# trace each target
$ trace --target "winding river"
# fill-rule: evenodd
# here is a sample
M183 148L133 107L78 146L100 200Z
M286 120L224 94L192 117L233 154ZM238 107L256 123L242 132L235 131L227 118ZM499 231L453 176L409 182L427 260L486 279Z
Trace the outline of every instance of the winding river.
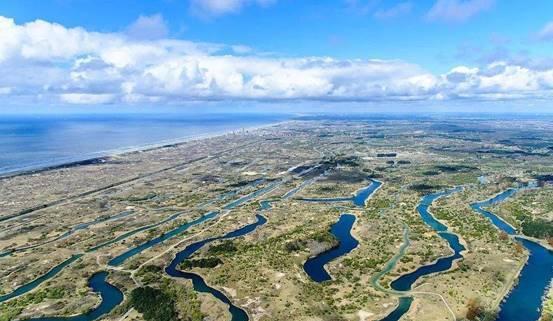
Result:
M71 264L80 258L83 254L77 254L72 256L68 259L57 265L41 276L17 288L11 292L0 296L0 303L6 301L24 294L34 289L44 282L52 278L60 272L67 266Z
M213 218L217 215L218 212L210 212L196 220L182 225L166 233L159 237L155 238L127 251L111 260L110 263L118 265L122 264L129 258L140 253L149 248L181 233L192 226ZM7 301L32 291L46 281L50 280L68 266L82 257L84 253L80 253L74 255L57 265L44 274L4 295L0 295L0 303ZM85 253L91 253L99 249L123 240L133 235L143 231L148 230L174 220L180 216L183 212L179 212L170 216L170 217L157 223L141 227L123 234L109 241L97 245L85 251ZM281 182L277 181L263 188L249 194L227 204L223 207L228 210L233 208L274 189ZM111 218L118 218L131 214L121 213ZM254 185L258 185L256 180ZM224 199L225 197L218 199Z
M166 268L165 272L172 277L188 279L192 281L194 290L203 293L209 293L222 302L226 304L231 315L231 321L249 321L249 316L245 310L233 304L231 300L222 292L208 285L200 275L190 272L183 271L179 269L180 263L189 258L195 253L206 245L213 242L221 240L231 239L243 236L253 232L259 227L267 223L267 219L259 213L256 216L256 221L239 228L222 236L209 238L190 244L184 249L176 254L174 258ZM260 200L260 213L271 209L271 203L278 200ZM286 193L283 197L287 198L292 196L307 184L301 184L299 188L295 188ZM236 207L244 202L235 202L231 204ZM259 192L254 197L261 195Z
M553 277L553 253L537 243L518 236L515 229L496 215L484 208L502 201L515 194L516 189L509 189L486 201L470 204L474 210L489 219L499 229L512 236L530 252L530 256L519 277L519 281L502 303L497 321L535 321L539 319L542 298ZM462 257L461 253L465 250L457 235L449 232L447 226L436 220L429 211L431 204L439 198L460 191L460 187L445 191L424 196L417 207L417 211L425 223L438 233L449 245L454 253L447 257L443 257L431 264L423 266L412 272L401 276L390 284L394 292L406 294L400 298L398 307L381 321L397 321L410 309L413 299L408 293L419 279L430 274L442 272L450 269L454 262ZM219 240L232 239L251 233L268 221L259 212L254 222L241 227L222 236L205 239L189 245L177 254L165 270L167 274L173 277L190 279L196 291L209 293L228 305L233 321L249 321L246 311L233 304L227 296L220 291L208 285L199 275L179 270L178 265L206 245ZM358 243L351 235L350 231L355 221L355 216L350 214L342 214L338 222L333 225L331 231L340 241L339 246L308 260L306 271L314 281L321 282L331 278L323 267L331 260L348 253L356 247ZM69 317L51 317L30 319L34 321L90 321L95 320L108 313L123 301L123 295L121 291L106 281L108 272L98 272L89 279L89 287L101 296L101 304L86 314ZM82 256L78 254L60 264L44 275L9 294L0 297L1 302L30 291ZM358 206L364 206L366 199L380 187L374 182L366 188L361 190L353 197L348 199ZM379 277L390 271L401 257L408 245L408 229L404 234L404 244L396 256L375 279L376 284ZM228 209L239 205L254 197L259 196L263 192L257 191L254 196L245 200L240 199L224 207ZM260 201L260 211L270 210L270 201ZM210 212L206 215L217 215L217 212Z
M314 282L321 282L331 280L332 278L325 268L325 265L331 261L350 252L357 247L359 243L351 234L351 230L356 219L355 215L349 214L342 214L339 219L331 228L331 232L338 240L338 246L334 247L308 259L303 266L304 270Z
M183 233L190 228L212 219L216 217L220 213L217 211L209 212L194 220L181 225L159 236L149 240L137 246L132 248L113 258L107 264L114 267L122 265L125 261L136 255L137 255L150 248L156 245L166 241L174 237Z
M229 310L232 316L232 321L245 321L249 320L247 313L242 309L236 306L220 291L211 287L197 274L180 271L177 268L180 263L205 245L214 241L235 238L248 234L267 222L266 218L257 213L255 222L228 233L223 236L206 239L189 245L182 251L178 253L166 269L167 274L174 277L186 278L192 280L195 291L210 293L229 306ZM123 301L124 297L121 291L106 281L108 273L104 271L94 274L89 281L89 287L101 296L101 303L86 314L68 317L50 317L29 319L33 321L93 321L110 312ZM175 229L136 247L115 258L117 260L111 263L119 265L129 258L149 248L181 233L190 227L215 217L220 212L210 212L196 220L182 225ZM9 294L6 300L25 293L35 288L41 283L54 276L67 266L83 255L79 254L62 263L43 276ZM266 187L256 191L227 204L222 208L229 210L259 196L274 190L281 182L276 181ZM269 209L271 201L261 201L260 206L262 211ZM112 242L101 244L102 247Z
M471 208L491 221L495 227L513 237L528 250L530 255L526 264L523 268L519 275L518 282L500 305L500 310L496 321L537 321L540 317L540 311L542 304L542 298L546 293L548 287L553 279L553 252L541 245L533 241L518 236L515 228L503 220L498 216L484 208L501 202L516 194L517 190L512 188L506 190L494 197L484 201L471 204Z
M304 270L313 281L319 282L330 281L332 278L324 266L331 261L349 253L357 247L359 243L350 233L356 220L356 216L351 214L343 213L337 222L331 226L331 233L335 236L338 241L338 245L319 254L308 259L303 266ZM353 197L345 198L312 198L303 200L311 202L338 202L347 201L351 202L358 207L364 207L369 197L381 187L382 183L379 181L371 179L371 184L357 191Z
M358 207L364 207L367 201L371 195L381 187L382 182L374 179L370 179L371 183L367 186L358 190L353 196L347 197L342 197L320 198L298 198L298 200L309 202L326 203L349 202Z
M228 309L231 315L231 321L248 321L249 317L246 311L239 307L233 304L231 300L222 292L208 285L200 275L194 273L182 271L178 267L180 263L189 258L195 253L206 245L213 242L221 240L231 239L246 235L253 232L259 227L267 223L267 219L259 213L256 216L256 221L239 228L222 236L209 238L190 244L183 250L177 253L174 258L165 270L167 274L173 277L188 279L192 281L194 290L204 293L209 293L224 303L228 305ZM270 210L272 201L263 199L260 203L260 212Z
M111 311L123 301L124 297L123 293L116 287L107 282L106 279L109 273L105 272L99 272L93 275L89 280L88 284L92 291L99 294L101 298L100 304L90 311L84 314L68 317L47 317L28 319L34 321L90 321L95 320L108 313Z
M442 197L445 197L462 190L461 186L453 189L425 195L421 200L417 207L417 211L425 223L431 228L438 233L439 236L446 241L454 253L449 256L440 258L432 264L422 266L412 272L403 275L393 281L390 285L393 290L392 292L409 294L407 293L412 290L413 285L421 278L431 274L443 272L449 270L455 261L462 258L462 252L466 250L464 246L459 242L459 237L455 234L448 232L448 227L440 222L430 213L429 209L433 202ZM406 295L400 298L398 306L387 316L380 321L399 321L409 310L413 301L411 296ZM373 281L377 283L379 278L392 269L403 254L409 243L405 241L405 233L404 236L404 244L402 245L401 254L394 257L385 268L385 273L380 273L378 278Z
M107 264L114 267L122 265L125 261L134 256L139 254L148 249L154 246L183 233L190 228L215 218L222 212L219 211L214 211L205 214L199 218L181 225L174 229L167 232L160 236L150 240L126 251L110 260ZM279 185L281 181L276 181L263 188L242 197L223 206L223 210L230 210L252 199L271 191Z
M255 222L239 228L222 236L205 239L189 245L183 250L177 253L175 257L165 270L169 276L190 279L196 291L209 293L228 305L233 321L249 321L246 311L235 305L220 291L208 285L200 275L179 270L177 266L204 246L214 241L236 238L250 233L266 223L267 219L262 215L258 213ZM93 291L100 294L102 301L97 307L86 314L70 317L36 318L32 321L92 321L108 313L123 300L123 293L106 281L107 272L99 272L91 277L89 284ZM185 224L157 238L153 239L126 252L109 262L113 265L119 265L129 258L144 250L180 233L191 226L212 218L216 216L219 212L211 212L196 220ZM10 298L23 294L33 289L41 283L59 273L62 269L83 255L79 254L62 263L43 276L10 294ZM229 210L274 189L280 182L276 182L267 187L250 194L226 205L222 208ZM99 245L90 250L94 250L121 240L124 235L140 232L136 229L111 241ZM272 201L264 200L260 202L260 212L270 209ZM344 220L353 223L355 216L352 221L349 215L343 215ZM374 189L367 189L374 191L379 186L371 185ZM297 190L287 194L288 197L294 194ZM366 199L371 193L366 193ZM180 214L174 214L175 218Z

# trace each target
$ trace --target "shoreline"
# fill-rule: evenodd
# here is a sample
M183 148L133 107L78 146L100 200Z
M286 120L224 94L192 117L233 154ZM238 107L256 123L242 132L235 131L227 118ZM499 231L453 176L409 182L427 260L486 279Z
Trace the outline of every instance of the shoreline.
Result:
M429 277L450 272L458 267L458 262L466 258L464 254L468 251L467 242L458 234L452 231L450 226L437 219L431 211L431 207L440 199L451 196L454 193L459 192L464 190L464 186L461 185L444 191L452 191L451 194L442 194L435 199L428 205L427 212L432 218L447 227L445 231L438 231L429 226L436 234L440 235L444 233L456 236L464 249L459 252L460 258L451 261L451 267L446 270L433 272L428 274L419 276L411 285L411 289L404 291L395 290L391 287L391 283L406 275L414 273L423 267L435 265L441 259L453 257L456 252L449 241L445 240L448 244L448 248L454 253L452 254L438 257L430 263L422 265L409 272L402 273L390 283L390 289L386 289L380 284L380 280L387 274L396 268L399 261L407 252L408 247L411 245L408 236L408 225L406 225L403 234L404 240L397 253L386 264L381 272L376 274L377 277L371 280L377 290L390 294L398 298L398 301L394 308L390 310L383 316L376 320L381 320L391 315L400 305L399 298L406 297L410 297L414 299L417 294L435 294L428 292L421 292L417 289L425 285L424 281ZM442 296L443 301L455 320L456 315ZM415 207L415 211L420 213L418 209L426 195L432 194L427 194L421 197L419 203ZM390 270L385 272L387 265L396 260ZM402 318L409 313L410 308L399 318Z
M0 171L0 181L11 178L16 177L37 174L49 171L89 165L103 164L115 157L120 157L131 154L153 151L165 148L176 147L187 143L220 137L240 131L254 131L293 122L296 121L292 118L274 122L262 125L256 125L249 127L244 127L196 135L187 136L164 140L156 143L151 143L138 146L129 146L108 150L95 152L81 158L77 157L63 161L40 165L31 165L18 169L4 171ZM92 155L97 153L97 157Z
M497 194L493 197L489 199L471 204L471 206L477 204L478 209L486 211L497 218L502 222L514 229L514 234L508 236L514 243L518 243L525 248L525 258L518 268L515 274L509 280L508 285L500 292L500 296L493 302L493 306L498 312L502 310L503 305L508 299L520 281L520 277L523 271L528 264L532 253L529 248L523 245L519 241L519 239L523 239L532 242L550 252L553 252L553 247L544 240L524 235L520 233L518 229L517 229L502 217L490 210L486 210L480 205L483 203L495 198L509 189ZM511 198L521 191L523 191L534 188L530 187L523 187L518 188L512 188L515 192L504 199L500 201L489 204L486 208L490 208L491 206L495 206ZM548 290L546 288L546 292L542 298L539 309L543 309L544 304L546 300ZM501 228L495 225L491 219L487 218L490 222L497 230L501 231Z

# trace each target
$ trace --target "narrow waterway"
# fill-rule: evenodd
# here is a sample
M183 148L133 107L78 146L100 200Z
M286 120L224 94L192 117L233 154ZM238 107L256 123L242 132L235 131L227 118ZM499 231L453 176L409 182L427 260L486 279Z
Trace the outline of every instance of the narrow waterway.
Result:
M357 247L359 243L350 233L356 220L356 216L351 214L343 213L337 222L331 226L330 232L335 236L338 241L338 245L319 254L308 259L303 266L304 270L313 281L320 282L328 281L332 279L325 267L328 263L337 258L347 254ZM371 179L371 184L357 191L353 197L323 198L315 198L301 199L310 202L320 202L324 203L331 202L351 202L358 207L364 207L369 197L375 193L380 187L383 184L379 181Z
M354 205L359 207L363 207L365 206L368 199L382 186L382 182L379 181L374 179L370 179L371 183L371 184L366 187L359 190L353 197L352 201Z
M14 253L29 250L38 247L46 245L58 241L63 240L68 238L77 232L98 224L118 220L124 218L131 215L136 213L133 211L124 211L110 217L100 217L92 221L78 224L72 227L67 231L60 235L51 239L37 244L24 246L8 250L0 253L0 258L8 256Z
M209 293L222 302L226 304L231 315L231 321L249 321L249 316L245 310L233 304L231 300L222 292L208 285L200 275L193 273L180 270L179 267L180 263L189 258L195 253L208 244L217 241L237 238L253 232L259 227L267 223L267 219L259 213L256 216L256 221L239 228L222 236L209 238L190 244L183 250L177 253L174 258L165 270L167 274L173 277L188 279L192 281L194 290L203 293ZM271 203L279 200L261 200L259 203L260 206L259 211L264 212L271 209Z
M189 258L195 253L203 247L208 244L216 241L236 238L250 233L254 231L260 226L264 225L267 221L265 217L257 213L255 222L244 226L238 229L219 237L214 237L206 239L190 244L183 250L177 253L174 258L165 270L167 274L173 277L188 279L192 281L194 290L204 293L209 293L224 303L228 305L230 313L232 317L231 321L248 321L249 319L248 315L245 310L233 304L229 298L220 291L208 285L207 284L200 275L194 273L181 271L179 268L180 263ZM270 203L265 203L265 207Z
M357 247L359 243L351 234L351 230L356 219L355 215L347 214L342 214L339 219L331 228L331 233L335 236L338 241L338 245L315 256L310 258L305 262L303 267L305 271L313 281L321 283L320 282L331 280L332 278L324 266L329 263L329 262L350 252Z
M123 293L116 287L106 281L108 274L107 272L98 272L89 279L88 285L92 290L95 293L99 294L101 298L100 304L90 311L84 314L70 317L43 317L28 319L34 321L91 321L96 320L110 312L123 301L124 297Z
M43 275L17 288L11 292L0 296L0 303L6 301L24 294L34 289L44 282L52 278L60 272L67 266L71 264L80 258L83 254L77 254L72 256L68 259L57 265L51 269Z
M129 259L156 245L164 242L183 233L190 228L215 218L222 212L220 211L214 211L205 214L199 218L181 225L172 230L169 231L158 237L157 237L128 250L121 254L111 259L108 263L109 266L117 267L121 265ZM223 206L223 210L231 210L253 199L271 191L281 183L280 181L275 181L267 186L229 203Z
M496 228L512 236L526 248L530 254L527 263L523 268L519 276L518 281L507 296L502 302L500 306L500 310L496 321L537 321L540 317L540 310L542 306L542 300L547 291L547 289L553 279L553 252L538 243L519 237L515 228L490 211L487 210L483 207L488 207L501 202L516 194L517 189L508 189L494 197L484 201L471 204L472 209L489 219Z
M410 309L413 302L413 298L409 296L399 297L399 302L397 307L388 315L384 318L379 321L397 321L401 319Z
M220 213L217 211L209 212L194 220L181 225L176 228L169 231L155 238L149 240L135 247L131 248L119 255L111 259L107 264L114 267L122 265L126 261L132 257L137 255L150 248L156 245L164 242L174 237L183 233L187 230L192 227L200 224L212 219L216 217Z
M183 224L175 229L170 231L163 235L152 240L150 240L134 248L128 250L122 254L112 259L110 262L119 265L123 263L132 256L136 255L149 248L181 233L193 225L197 225L204 221L212 218L216 216L218 212L210 212L195 221ZM82 257L85 254L81 253L72 256L66 260L55 266L46 273L31 281L15 289L11 292L0 296L0 303L17 297L32 291L46 281L50 280L67 267ZM89 249L84 253L92 253L99 249L123 240L135 234L161 225L174 220L180 216L183 212L179 212L162 221L133 230L123 234L109 241L97 245ZM231 202L223 207L231 209L243 203L272 190L281 182L276 181L265 187ZM258 186L258 181L254 181L254 186ZM218 199L223 199L227 196L222 198L218 196ZM130 215L121 213L118 215Z
M45 274L17 288L8 294L0 295L0 303L22 295L34 289L44 282L54 277L68 266L76 261L84 255L82 254L75 254L68 259L55 266ZM97 251L97 250L123 240L135 234L158 226L173 220L183 213L179 212L170 216L170 217L157 223L141 227L123 234L109 241L97 245L86 250L85 253L91 253Z
M380 283L380 279L387 274L393 270L399 261L405 254L407 250L410 245L409 233L410 233L408 226L404 224L403 240L398 252L393 256L391 260L389 260L381 271L377 273L371 278L371 282L374 287L379 290L383 292L389 292L389 289L383 287Z
M127 238L136 234L159 226L172 221L178 218L184 212L179 212L174 214L163 220L153 224L143 226L138 228L122 234L112 239L102 243L96 245L86 250L86 253L90 253L119 242Z
M437 232L440 237L445 240L453 251L452 255L440 258L432 264L422 266L412 272L403 275L393 281L390 285L394 292L405 292L406 296L400 297L398 306L391 313L380 321L399 321L409 310L413 301L412 297L408 296L408 292L412 290L413 285L420 279L425 276L446 271L450 269L455 261L462 258L462 252L466 250L464 246L459 242L459 237L455 234L448 232L448 227L437 220L429 210L432 204L439 198L448 196L454 193L462 190L462 188L458 187L452 189L426 195L422 198L417 207L417 211L421 217L425 224ZM388 271L395 265L402 255L395 257L387 266ZM401 252L406 251L403 247ZM407 244L404 239L404 246ZM375 279L375 284L378 280L379 279Z
M382 182L374 179L370 179L371 183L367 186L358 190L354 196L346 197L317 198L299 198L297 199L306 202L325 203L333 203L350 202L354 205L358 207L365 207L366 202L373 193L381 187Z
M496 215L485 209L485 208L502 202L506 200L516 194L517 190L513 188L510 188L506 190L487 200L471 204L471 208L491 221L495 227L506 233L510 235L515 235L517 232L515 228L502 219Z

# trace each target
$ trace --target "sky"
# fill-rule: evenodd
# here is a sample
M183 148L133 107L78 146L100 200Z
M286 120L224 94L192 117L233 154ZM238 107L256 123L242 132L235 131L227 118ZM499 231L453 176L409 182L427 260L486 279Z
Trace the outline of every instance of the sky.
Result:
M73 106L81 108L187 108L197 110L207 107L246 109L250 107L293 110L317 106L330 110L354 109L359 110L420 110L477 111L481 109L503 111L553 112L553 0L501 0L164 0L1 0L0 5L0 102L3 110L29 110Z

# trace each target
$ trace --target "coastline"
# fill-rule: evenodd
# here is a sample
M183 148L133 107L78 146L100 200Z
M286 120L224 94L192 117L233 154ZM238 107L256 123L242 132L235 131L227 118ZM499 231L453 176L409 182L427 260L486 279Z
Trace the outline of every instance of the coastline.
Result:
M55 162L48 164L33 166L34 165L26 166L20 169L8 170L0 173L0 181L11 178L21 176L31 175L54 170L83 166L101 164L106 162L110 159L116 157L122 157L129 154L145 152L179 146L187 143L220 137L240 131L254 131L284 124L296 121L292 119L288 119L261 125L232 129L203 134L187 136L165 140L153 143L136 146L129 146L108 150L95 152L86 156L81 159L77 157L65 161ZM92 155L97 153L97 157Z

